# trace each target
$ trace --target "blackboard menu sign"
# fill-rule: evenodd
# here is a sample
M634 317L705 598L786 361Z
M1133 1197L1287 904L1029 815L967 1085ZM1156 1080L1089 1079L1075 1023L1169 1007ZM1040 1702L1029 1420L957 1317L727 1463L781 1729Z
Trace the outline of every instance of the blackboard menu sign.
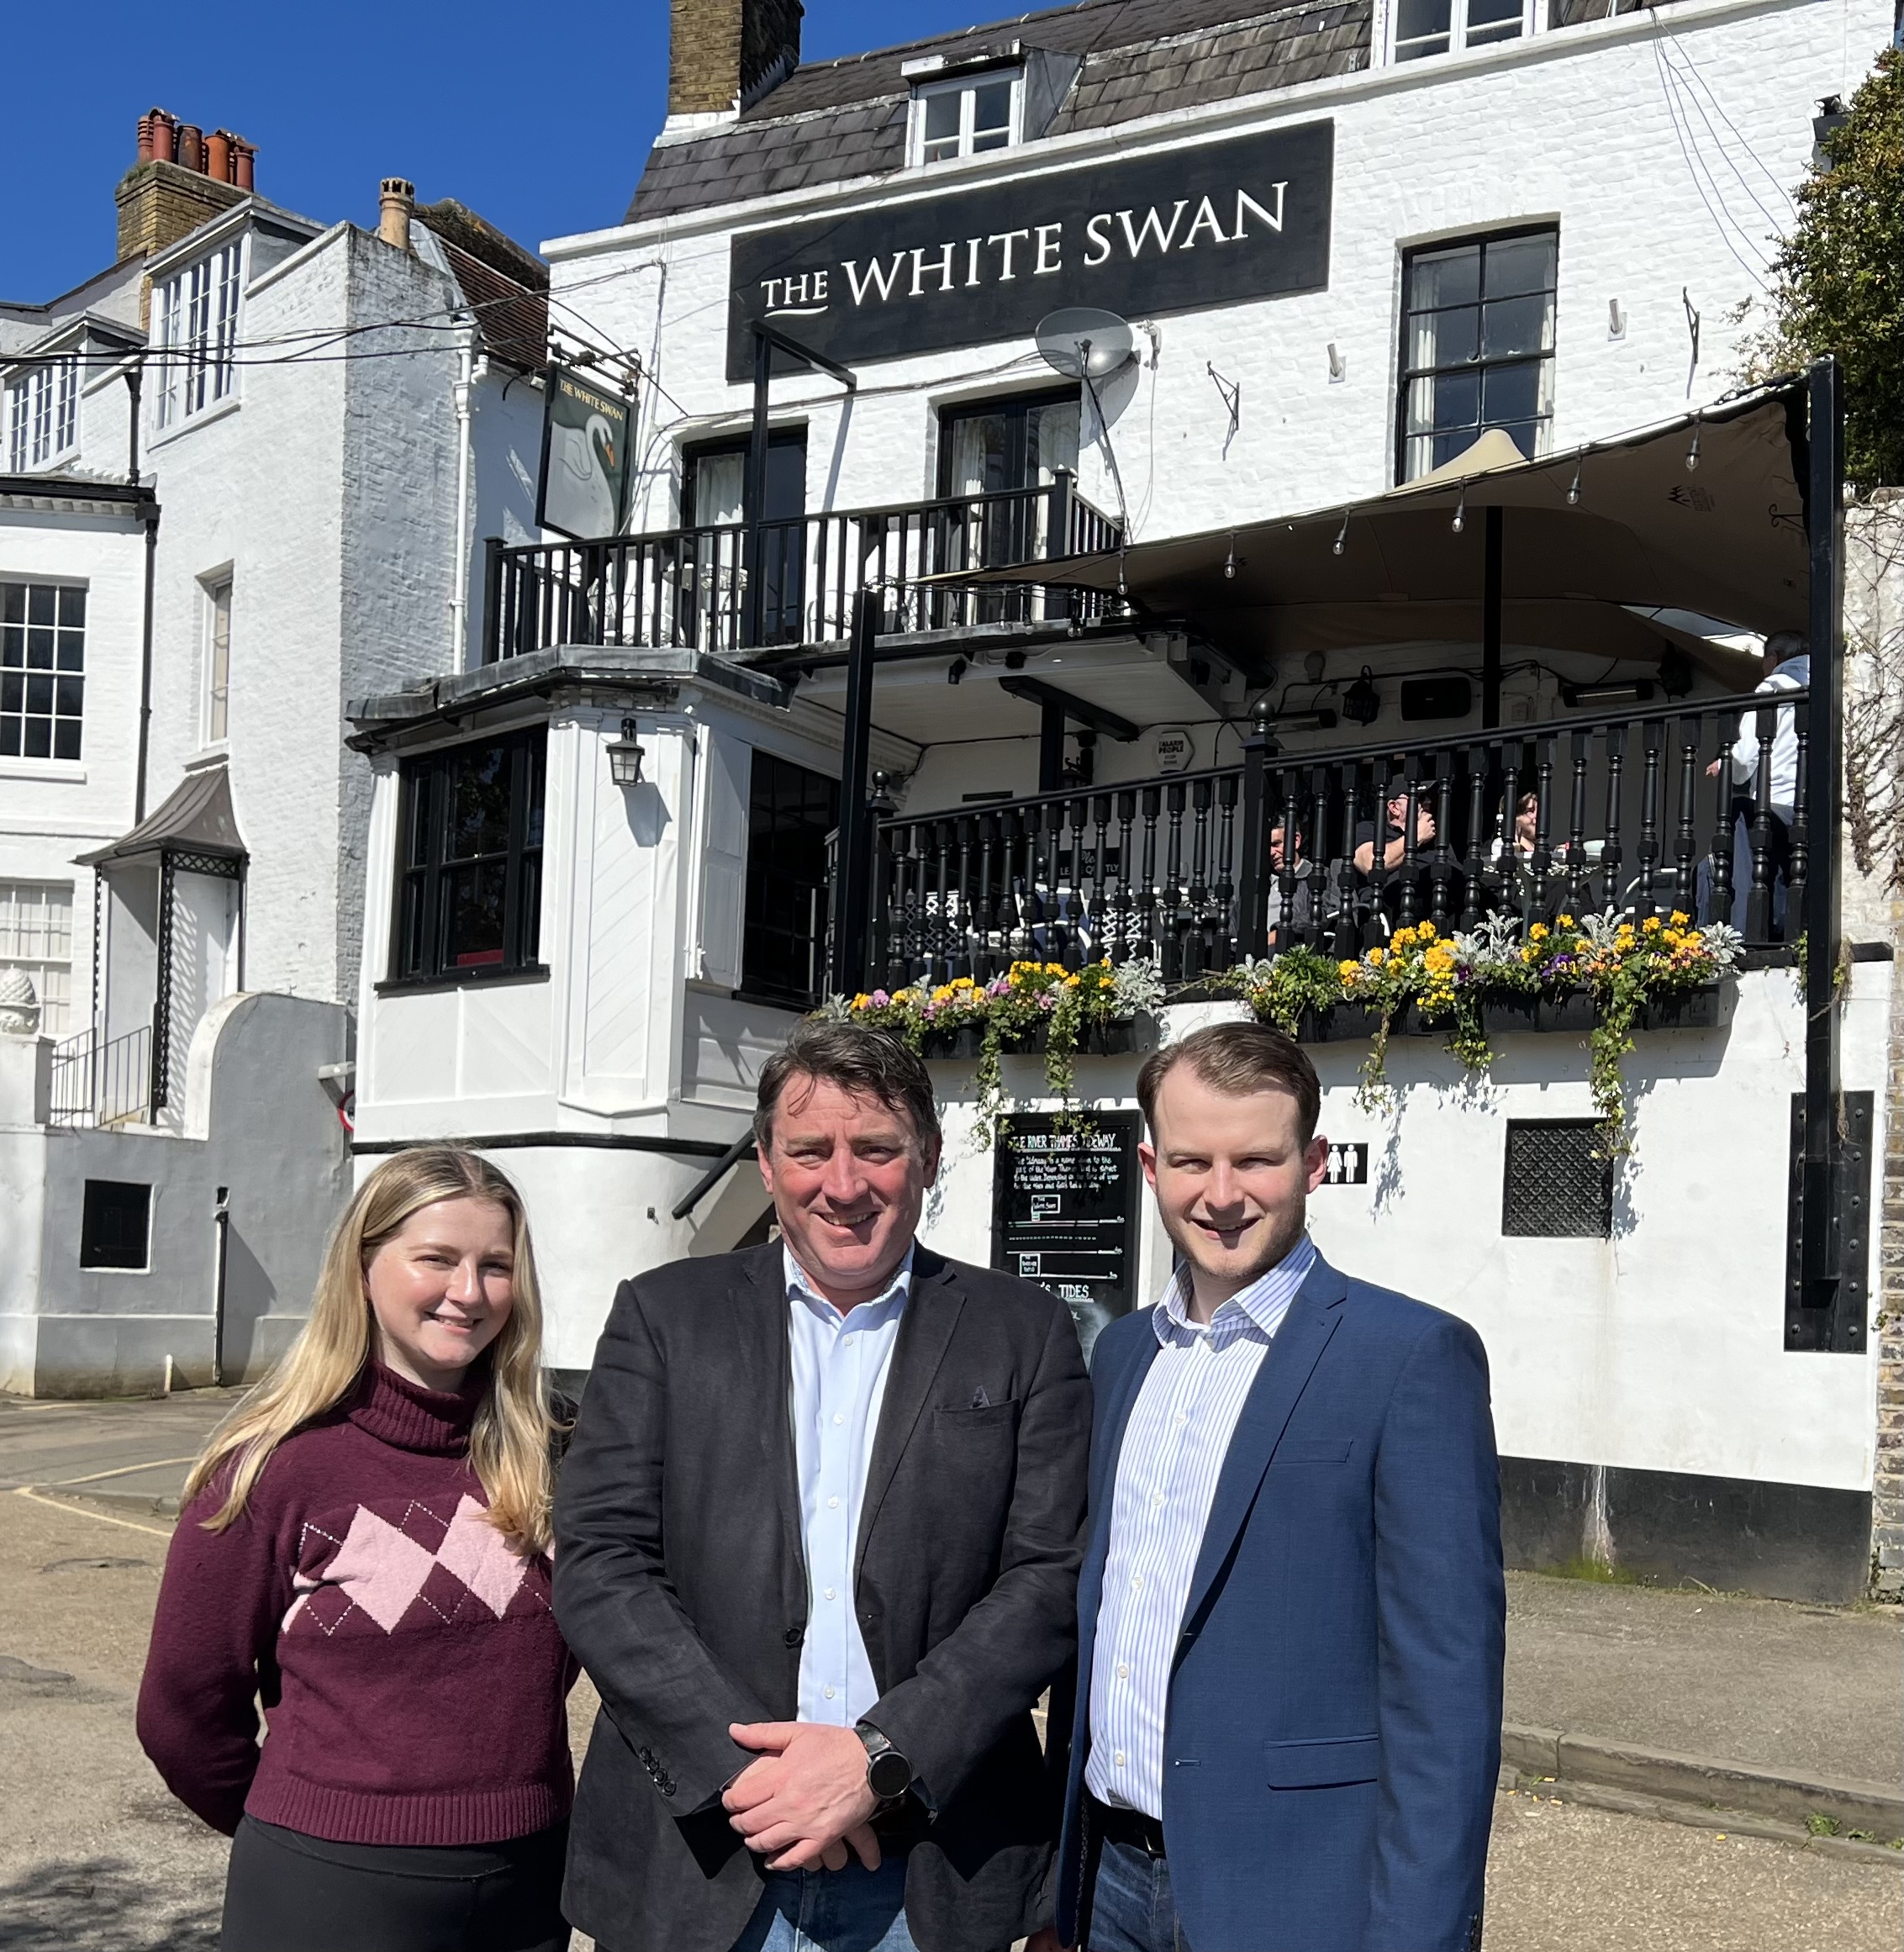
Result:
M1130 1311L1137 1300L1138 1228L1143 1185L1138 1154L1139 1114L1126 1111L1085 1114L1063 1130L1054 1115L1026 1114L1000 1118L994 1159L994 1266L1041 1284L1068 1302L1087 1352L1107 1322Z

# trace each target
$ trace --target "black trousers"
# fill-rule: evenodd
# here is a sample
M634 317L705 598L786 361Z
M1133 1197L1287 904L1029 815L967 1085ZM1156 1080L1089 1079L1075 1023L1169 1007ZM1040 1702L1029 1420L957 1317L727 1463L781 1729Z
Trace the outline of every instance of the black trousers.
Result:
M567 1823L516 1840L468 1847L394 1847L334 1843L245 1817L235 1834L229 1862L220 1942L221 1952L567 1952L572 1935L559 1908Z

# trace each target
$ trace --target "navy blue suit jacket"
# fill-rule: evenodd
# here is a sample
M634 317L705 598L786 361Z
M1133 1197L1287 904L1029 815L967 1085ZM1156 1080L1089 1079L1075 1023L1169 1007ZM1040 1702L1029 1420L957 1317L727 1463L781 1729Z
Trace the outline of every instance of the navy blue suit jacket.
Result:
M1497 1469L1485 1350L1473 1329L1449 1314L1343 1276L1319 1258L1263 1359L1224 1461L1190 1587L1172 1673L1165 1730L1163 1817L1175 1901L1190 1952L1462 1952L1479 1944L1486 1849L1499 1765L1505 1617ZM1088 1751L1093 1651L1120 1452L1132 1407L1158 1344L1147 1309L1111 1323L1096 1340L1089 1543L1079 1586L1080 1653L1057 1890L1059 1935L1076 1943L1089 1859L1083 1780Z

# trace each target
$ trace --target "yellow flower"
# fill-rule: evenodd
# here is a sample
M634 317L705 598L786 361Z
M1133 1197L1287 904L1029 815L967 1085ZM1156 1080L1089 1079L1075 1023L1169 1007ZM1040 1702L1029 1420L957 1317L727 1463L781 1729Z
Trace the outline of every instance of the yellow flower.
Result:
M1544 923L1535 922L1529 929L1529 937L1531 942L1537 942L1545 940L1550 932Z
M1643 929L1649 933L1659 931L1662 926L1661 920L1656 915L1649 915L1644 920Z
M1533 947L1523 947L1519 952L1521 960L1526 964L1531 965L1535 960L1537 952Z
M1079 974L1072 973L1065 976L1063 979L1063 988L1074 989L1079 986L1081 979Z
M1358 973L1361 965L1354 960L1344 959L1338 963L1338 973L1343 979L1352 979Z
M1416 925L1415 932L1419 940L1425 942L1435 940L1437 931L1432 920L1426 920Z
M1689 923L1690 918L1686 913L1675 910L1670 913L1669 920L1674 926L1683 928Z
M1575 920L1570 914L1562 913L1558 916L1558 926L1564 930L1570 930L1575 926Z
M1367 962L1372 967L1379 967L1385 959L1386 952L1380 946L1370 948L1367 953Z

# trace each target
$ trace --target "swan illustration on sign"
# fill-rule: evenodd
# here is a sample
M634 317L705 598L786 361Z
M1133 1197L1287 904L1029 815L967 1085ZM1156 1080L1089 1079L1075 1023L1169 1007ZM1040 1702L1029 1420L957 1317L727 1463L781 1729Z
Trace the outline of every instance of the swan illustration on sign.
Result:
M629 405L601 387L557 367L548 372L541 491L538 511L539 524L580 541L605 540L620 531L628 471Z

